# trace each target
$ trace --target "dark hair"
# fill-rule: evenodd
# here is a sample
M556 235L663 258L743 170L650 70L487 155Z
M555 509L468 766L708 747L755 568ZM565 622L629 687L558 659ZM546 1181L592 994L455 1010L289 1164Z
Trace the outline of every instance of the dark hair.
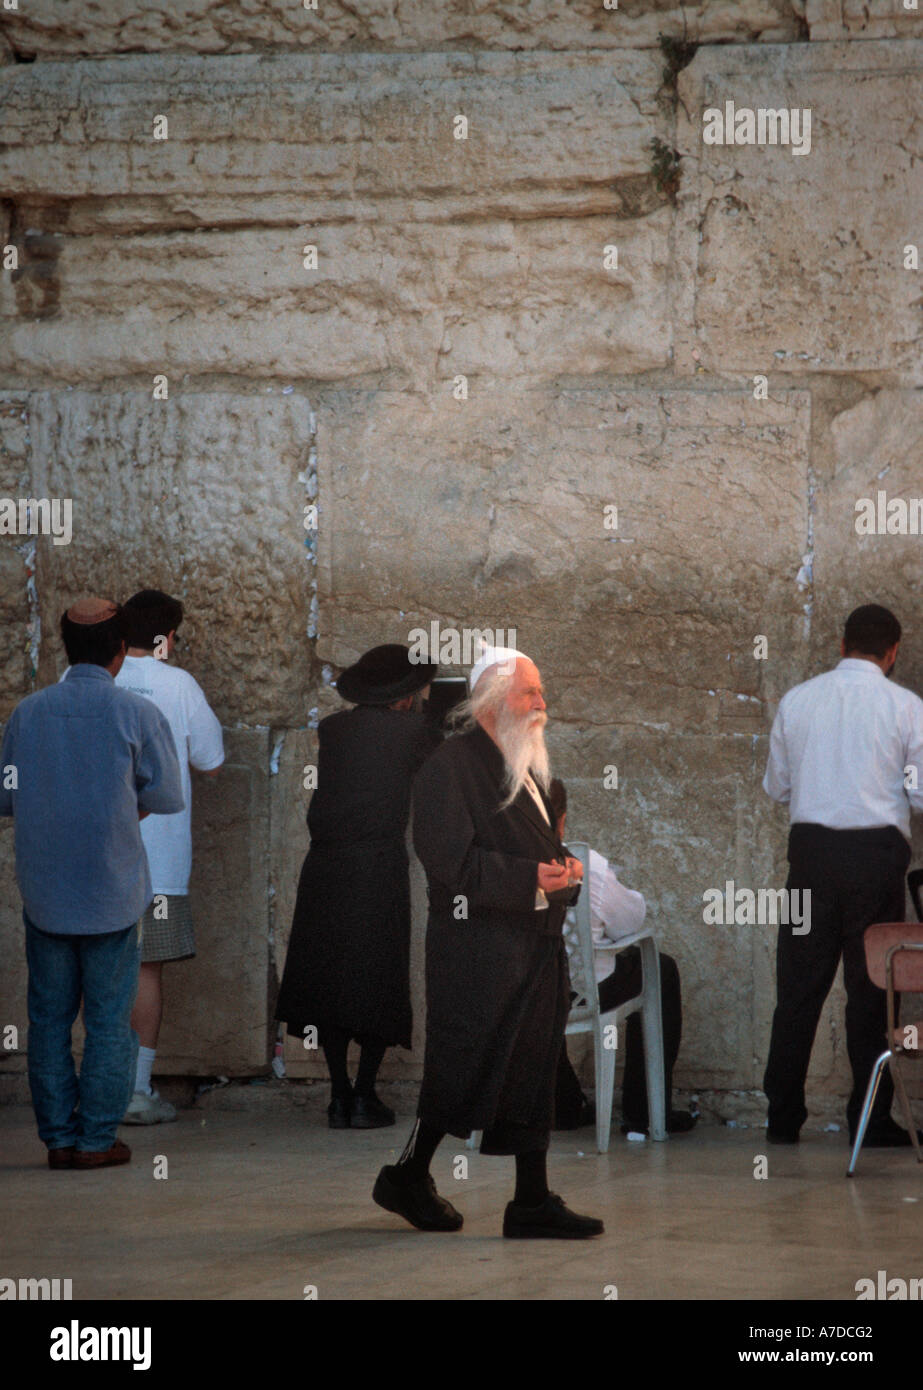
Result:
M158 590L143 590L131 597L124 605L128 627L128 645L150 651L154 650L158 638L162 638L178 628L183 618L183 606L180 601Z
M61 617L60 628L69 664L95 664L107 668L119 653L125 640L125 619L124 608L118 606L115 614L106 621L90 625L75 623L68 618L66 612Z
M557 778L553 778L550 783L547 791L547 795L552 807L556 823L567 812L567 794L563 782Z
M856 652L881 659L901 638L901 626L894 614L882 606L871 604L856 609L847 618L844 631L845 654Z

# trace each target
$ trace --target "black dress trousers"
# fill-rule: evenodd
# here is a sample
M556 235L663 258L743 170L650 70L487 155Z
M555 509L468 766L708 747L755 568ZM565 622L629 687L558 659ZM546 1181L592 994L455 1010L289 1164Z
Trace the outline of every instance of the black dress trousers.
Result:
M877 922L905 920L904 876L910 859L910 846L895 826L858 830L838 830L804 822L791 827L788 854L790 867L787 888L810 892L810 932L796 936L790 926L779 926L777 949L777 1003L773 1018L769 1056L763 1084L769 1103L769 1129L790 1134L797 1133L807 1116L804 1099L806 1077L818 1021L842 954L846 995L846 1038L854 1085L846 1110L850 1133L854 1133L874 1061L886 1047L886 992L872 984L866 969L863 936L866 927ZM872 1127L888 1118L893 1097L893 1083L887 1071L883 1074L870 1121Z

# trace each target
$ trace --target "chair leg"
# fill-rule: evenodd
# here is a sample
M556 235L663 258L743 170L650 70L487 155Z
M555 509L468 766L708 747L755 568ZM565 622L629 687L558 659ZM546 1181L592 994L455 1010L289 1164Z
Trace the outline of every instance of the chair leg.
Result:
M899 1057L890 1068L900 1102L903 1115L910 1134L918 1163L923 1162L923 1153L917 1135L917 1130L901 1070Z
M596 1091L597 1139L598 1153L605 1153L609 1151L614 1087L615 1081L616 1050L605 1047L603 1037L603 1025L600 1023L594 1033L594 1056Z
M889 1050L882 1053L876 1060L867 1088L846 1175L851 1178L854 1173L859 1153L867 1128L869 1119L885 1064L889 1062L892 1054Z
M661 1141L668 1137L666 1132L664 1062L659 957L655 941L650 937L639 942L642 956L643 985L641 1010L644 1046L650 1132L652 1140Z

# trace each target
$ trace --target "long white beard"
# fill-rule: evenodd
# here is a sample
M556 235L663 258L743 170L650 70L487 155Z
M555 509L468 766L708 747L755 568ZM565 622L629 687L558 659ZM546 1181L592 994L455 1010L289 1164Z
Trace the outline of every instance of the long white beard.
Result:
M543 712L535 711L525 716L517 716L504 705L498 714L496 724L496 741L505 757L507 796L502 804L505 808L516 799L530 772L537 783L546 791L551 780L550 763L543 732L547 717Z

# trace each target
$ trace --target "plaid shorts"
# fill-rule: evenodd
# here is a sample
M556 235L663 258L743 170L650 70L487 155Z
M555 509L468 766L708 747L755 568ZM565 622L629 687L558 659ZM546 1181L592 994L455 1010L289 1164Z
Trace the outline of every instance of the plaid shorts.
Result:
M188 896L156 895L142 917L142 963L173 961L189 958L195 956L195 941Z

